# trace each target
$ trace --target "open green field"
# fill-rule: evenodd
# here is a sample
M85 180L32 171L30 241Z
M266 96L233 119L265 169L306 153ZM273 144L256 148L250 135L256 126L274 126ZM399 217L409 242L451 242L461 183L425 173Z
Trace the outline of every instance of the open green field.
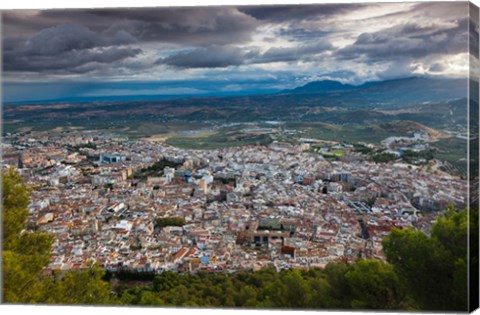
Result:
M417 127L413 123L411 130L403 128L394 122L374 125L348 124L341 125L329 124L322 122L289 122L285 128L296 129L302 132L302 137L322 140L342 142L354 144L361 142L376 144L380 144L380 142L386 138L393 136L412 136L413 132Z
M261 135L246 135L228 131L224 131L216 133L210 134L203 136L180 136L176 135L169 138L165 141L166 144L185 149L198 149L200 150L215 149L227 147L254 145L267 145L272 142L272 138L268 135L263 134Z
M445 139L442 139L432 144L433 147L437 149L433 156L437 159L449 162L451 164L456 168L457 168L462 175L467 175L467 140L460 139L456 138L449 138Z

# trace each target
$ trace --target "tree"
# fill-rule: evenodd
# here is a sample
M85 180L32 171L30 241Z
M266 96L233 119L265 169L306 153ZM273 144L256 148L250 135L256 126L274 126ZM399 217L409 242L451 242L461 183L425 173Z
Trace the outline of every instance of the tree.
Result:
M50 261L51 247L53 241L53 237L43 232L31 232L25 230L28 213L28 208L30 190L27 187L18 173L12 167L2 175L3 193L2 199L3 217L3 244L2 259L3 281L3 301L10 303L30 303L35 302L39 294L39 276L43 268Z
M351 289L353 298L351 304L352 308L387 310L391 310L408 309L408 305L406 305L407 297L405 286L395 272L394 267L379 260L359 260L353 265L353 269L347 272L345 276Z
M286 296L287 292L287 287L285 283L280 279L279 274L276 275L275 279L270 282L265 284L264 291L264 300L265 298L264 306L283 307L287 307L287 302L284 297Z
M3 193L2 198L3 236L2 240L3 242L3 249L8 250L13 249L15 245L15 241L20 235L21 231L25 228L28 215L28 208L30 191L23 182L23 180L13 167L2 175L2 191Z
M9 303L44 303L67 304L107 304L116 302L111 295L110 285L102 279L104 271L92 264L88 270L77 272L70 272L62 276L47 276L41 274L44 268L50 261L53 236L47 233L39 231L34 232L26 229L30 189L25 184L19 174L12 168L2 174L3 194L2 198L3 218L3 243L2 260L3 282L3 301Z
M172 289L178 285L179 283L179 279L180 275L178 273L171 271L168 270L163 272L159 275L154 278L153 286L154 290L158 292L161 291L168 291Z
M287 303L287 307L295 308L306 307L308 302L310 298L310 292L308 285L306 281L302 276L299 269L294 269L289 272L283 277L283 281L287 289L286 291L285 300L288 304Z
M165 304L165 302L154 293L154 292L146 290L142 290L144 291L141 291L140 299L138 303L140 305L155 305L160 306Z
M430 237L421 232L410 229L393 229L390 235L384 239L383 246L388 262L392 264L400 276L405 278L409 287L421 309L430 310L448 310L463 311L467 310L467 260L468 214L466 210L458 211L451 209L445 213L444 218L438 218Z
M352 265L347 263L341 262L334 263L330 263L325 267L324 271L326 275L326 279L330 286L329 292L329 296L331 300L329 307L336 308L350 308L352 295L350 287L345 275L352 269Z
M451 261L448 262L451 268L452 284L451 293L449 297L450 301L450 309L459 310L463 310L467 307L468 301L468 263L469 245L468 238L475 241L470 242L471 264L471 268L472 272L471 277L478 276L478 264L475 270L475 258L478 262L478 211L471 211L469 214L466 209L461 211L456 211L452 206L442 217L438 218L436 223L432 230L432 237L437 243L442 245L451 255Z
M332 300L329 295L331 289L330 285L321 272L308 280L308 284L310 292L310 299L307 304L309 308L314 308L319 309L324 308L329 308L332 302Z
M164 228L162 227L173 226L180 226L180 227L186 224L186 222L184 218L182 217L165 217L163 218L156 218L155 222L157 227Z
M71 305L75 304L100 305L113 304L114 300L111 293L111 289L109 283L101 280L105 272L99 267L90 262L90 268L80 271L71 271L62 276L55 276L44 278L40 285L42 293L39 298L38 303L57 304L67 304Z
M243 306L252 307L256 306L257 302L257 293L256 289L252 286L248 285L245 285L241 287L240 291L235 294L234 299L237 306Z

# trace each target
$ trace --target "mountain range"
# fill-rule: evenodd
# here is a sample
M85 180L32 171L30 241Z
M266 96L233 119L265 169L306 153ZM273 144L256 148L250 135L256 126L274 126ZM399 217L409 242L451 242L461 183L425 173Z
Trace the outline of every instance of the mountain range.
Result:
M467 96L467 79L437 79L418 77L408 77L410 78L367 82L360 85L343 84L337 81L329 80L313 81L293 89L277 91L271 89L238 91L234 92L212 92L200 94L178 95L134 95L121 95L74 97L23 102L3 102L7 104L42 104L63 102L74 103L126 101L157 101L178 99L203 98L249 97L271 95L299 95L303 98L307 95L314 97L332 97L343 99L357 100L362 103L366 101L378 104L387 104L420 103L430 101L437 101L463 98Z
M358 86L347 84L343 84L339 82L330 80L314 81L291 90L285 90L280 93L285 94L324 94L329 95L342 93L355 98L359 97L378 102L389 102L394 101L398 102L419 103L429 101L434 101L449 100L467 97L467 79L436 79L417 77L410 77L408 78L371 82L367 82Z

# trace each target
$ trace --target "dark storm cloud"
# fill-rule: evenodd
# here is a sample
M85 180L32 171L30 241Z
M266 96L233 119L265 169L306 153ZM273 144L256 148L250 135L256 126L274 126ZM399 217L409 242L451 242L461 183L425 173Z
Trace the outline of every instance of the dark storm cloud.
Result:
M198 8L183 8L163 10L148 10L140 9L115 12L110 10L102 12L95 12L107 20L111 17L118 21L122 20L127 22L113 22L108 31L126 28L135 36L144 41L158 41L194 45L221 45L244 42L250 40L254 31L259 24L254 18L239 11L235 8L231 7L205 8L200 7Z
M179 68L221 68L235 65L239 65L243 63L245 55L246 53L237 48L231 47L211 46L204 48L199 48L188 52L184 52L165 58L159 59L157 63L161 63Z
M102 40L96 33L81 25L69 24L65 24L48 28L42 30L27 41L26 40L25 51L40 55L54 55L73 50L78 50L87 49L102 45Z
M5 71L25 71L50 72L48 71L67 73L79 67L89 63L112 63L126 58L135 56L141 52L139 48L123 47L102 47L102 45L97 45L96 37L86 37L82 40L77 42L67 36L65 37L59 37L55 39L45 38L45 42L50 44L41 46L41 42L34 40L20 45L16 42L5 45L3 53L3 66Z
M68 23L66 16L64 16L64 21L53 21L47 18L43 17L35 11L31 10L6 10L2 12L2 29L4 37L8 37L23 38L31 36L41 30L58 24L63 24Z
M156 63L182 68L222 68L250 64L261 64L275 62L293 62L329 50L333 50L333 46L326 39L321 39L327 32L305 30L301 28L295 28L289 24L279 30L279 36L289 35L301 40L296 47L275 47L268 49L265 53L260 53L260 49L255 47L243 48L232 46L228 42L235 44L242 43L242 40L238 40L238 34L234 35L237 37L233 42L231 37L225 44L216 40L214 45L204 46L185 52L178 53L165 58L158 59ZM258 26L278 19L278 22L283 22L312 17L319 18L320 11L322 16L338 14L345 10L360 7L356 5L324 5L320 6L293 6L257 7L240 7L232 11L225 11L230 13L235 12L236 19L229 21L230 28L222 27L222 36L228 33L233 21L241 22L244 17L248 15L248 24L238 30L242 32L254 26ZM312 43L302 43L309 39L314 39ZM204 20L201 16L196 15L196 19ZM195 44L191 39L188 44Z
M64 24L43 29L27 40L16 39L11 37L4 40L4 45L3 58L5 71L26 71L49 72L49 71L66 73L70 72L77 73L89 72L80 68L88 63L103 64L109 64L129 57L133 57L140 53L142 49L123 46L114 46L125 43L128 39L128 35L119 33L119 35L105 38L85 27L85 26L73 24Z
M283 27L278 31L278 35L281 36L286 36L294 38L297 40L310 40L315 39L322 38L328 35L332 34L332 32L328 32L316 29L314 30L308 29L308 30L301 27Z
M296 47L278 47L270 48L262 54L258 48L242 48L230 46L212 46L199 48L180 53L164 58L157 59L157 64L163 64L180 68L223 68L231 66L236 66L244 64L260 64L276 62L291 62L305 60L312 56L335 48L327 41L321 41L321 42L303 45Z
M468 22L467 18L462 20L456 21L456 25L448 28L441 25L422 26L414 23L403 24L371 33L364 33L359 36L354 43L338 51L336 56L340 59L351 59L362 58L362 60L373 62L406 58L419 58L427 56L431 54L452 54L464 52L467 46L468 38L467 28Z
M4 69L9 72L20 71L38 71L47 72L51 70L76 73L92 67L86 63L101 63L108 64L126 58L138 55L145 43L173 44L202 47L210 47L214 45L227 45L233 43L239 43L249 40L258 24L255 19L231 7L201 8L156 8L73 10L9 11L4 13ZM197 61L203 66L213 66L217 59L222 58L218 52L211 58ZM234 52L223 49L226 59L235 57ZM188 60L188 56L177 56L178 60ZM170 63L177 65L177 61L173 58ZM184 67L189 67L188 63Z
M305 59L309 59L309 55L310 56L322 53L326 51L334 50L334 48L331 43L325 40L323 40L318 42L309 44L301 45L294 47L274 47L267 50L255 63L265 63L283 61L293 61Z
M356 65L360 68L379 61L393 64L402 71L409 71L412 60L433 55L441 56L460 52L467 47L466 17L468 5L464 3L427 3L404 5L378 4L337 4L215 7L54 10L27 11L15 10L3 12L3 55L5 74L10 78L48 78L49 74L81 74L83 78L126 78L133 74L148 77L158 64L177 69L206 69L194 72L205 77L232 70L237 71L231 76L237 76L246 71L248 65L263 64L250 69L266 68L275 75L281 71L278 66L267 67L269 63L289 62L288 70L292 75L295 71L313 73L317 67L326 66L331 71ZM358 34L362 28L377 30L359 35L354 43L340 49L333 45L343 46ZM293 65L311 61L312 68L300 67L296 70ZM178 78L193 75L187 71L174 71ZM430 21L431 25L417 24L415 20ZM382 30L382 20L393 26ZM347 12L348 18L342 19Z
M239 10L257 19L273 22L282 22L296 20L320 19L337 15L367 6L363 4L327 4L317 5L311 4L313 5L283 5L261 6L251 6L239 7Z
M94 65L90 68L85 66L82 71L81 67L89 63L112 63L130 57L137 55L140 51L139 49L129 48L122 49L114 47L96 50L90 50L72 51L60 54L54 58L41 55L34 55L24 54L13 57L9 54L5 54L4 59L4 69L7 71L28 71L41 72L46 71L58 73L84 73L98 66Z
M469 51L471 55L478 59L479 57L479 53L480 53L478 49L479 45L479 29L478 22L473 19L478 18L478 14L477 12L475 17L472 15L476 14L472 12L472 13L469 19Z
M214 8L199 7L195 8L147 8L113 9L73 10L50 10L40 11L32 17L28 18L17 11L5 13L4 22L6 26L6 37L17 36L27 33L32 34L41 30L55 25L68 23L82 25L97 33L110 36L124 32L141 42L153 42L157 41L193 45L206 45L236 43L249 40L258 23L256 19L231 7L220 7Z
M445 70L445 66L443 64L437 63L435 63L429 67L429 71L434 72L441 72Z

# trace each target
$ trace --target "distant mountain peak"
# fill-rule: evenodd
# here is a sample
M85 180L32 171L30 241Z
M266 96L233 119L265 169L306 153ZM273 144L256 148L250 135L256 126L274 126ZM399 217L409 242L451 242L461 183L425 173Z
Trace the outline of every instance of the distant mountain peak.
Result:
M355 88L355 86L348 84L344 84L340 82L332 80L321 80L317 81L313 81L306 84L298 87L291 90L286 90L282 92L287 93L295 93L293 94L302 93L317 93L337 91L350 90Z
M382 88L394 89L425 88L438 91L438 89L447 88L451 82L457 89L458 86L463 84L462 79L434 78L413 76L409 77L392 79L381 81L374 81L366 82L358 86L349 84L344 84L340 82L332 80L322 80L309 82L302 86L289 90L282 91L282 93L295 94L326 93L344 91L354 91L365 92L375 90Z

